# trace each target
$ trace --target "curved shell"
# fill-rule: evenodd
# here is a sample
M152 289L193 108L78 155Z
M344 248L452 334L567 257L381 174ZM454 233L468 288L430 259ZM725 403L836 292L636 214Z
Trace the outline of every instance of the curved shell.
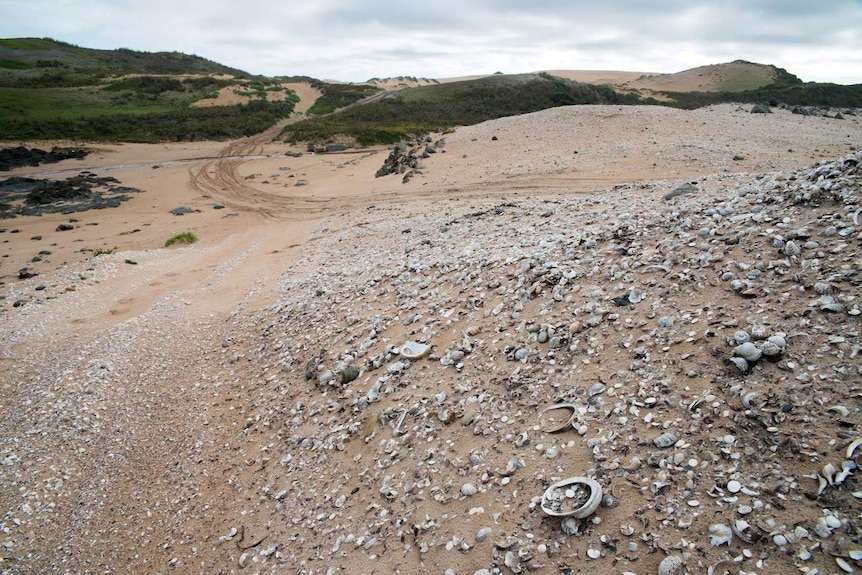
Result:
M855 452L860 445L862 445L862 438L858 438L849 444L846 449L846 455L847 459L853 459Z
M551 406L543 410L539 416L539 425L542 431L546 433L555 433L567 430L572 428L577 409L576 405L569 403L559 403Z
M410 341L408 341L400 347L399 354L404 358L413 360L422 358L430 352L430 346L421 343Z
M594 513L601 503L603 494L601 485L595 480L585 477L572 477L554 483L547 488L542 496L541 507L543 512L550 516L563 517L572 517L578 519L583 519Z

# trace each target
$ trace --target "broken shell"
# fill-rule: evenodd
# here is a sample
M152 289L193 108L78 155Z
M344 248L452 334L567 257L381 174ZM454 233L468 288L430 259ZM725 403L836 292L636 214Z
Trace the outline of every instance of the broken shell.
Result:
M673 446L677 442L677 438L672 432L666 432L653 439L653 443L660 448L667 448Z
M748 409L762 409L765 405L765 401L757 399L762 398L762 394L758 392L749 392L744 394L742 400L743 406Z
M860 438L855 440L848 445L846 449L846 455L847 459L854 459L854 454L856 450L862 443L862 438Z
M741 373L746 373L750 368L750 364L744 359L740 357L732 357L728 359L732 363L738 368Z
M671 555L664 558L660 563L657 570L658 575L683 575L685 571L684 561L680 555Z
M710 538L710 544L713 546L719 546L725 544L730 544L733 532L731 528L724 524L718 523L709 526Z
M842 405L835 405L827 409L827 412L834 415L842 417L847 417L851 414L848 408Z
M839 470L833 463L828 463L822 468L821 473L822 477L825 478L830 485L835 485L835 478Z
M408 341L400 347L399 354L404 358L413 360L422 358L430 352L430 346L418 342Z
M572 428L577 408L574 404L568 403L559 403L551 406L543 410L539 416L540 427L543 432L548 433L554 433L567 430Z
M594 513L602 500L602 488L599 483L588 477L572 477L554 483L547 488L542 496L541 508L546 514L552 516L565 517L569 516L578 519L582 519ZM569 497L571 491L572 497Z
M841 465L841 470L835 476L835 484L842 484L850 474L854 472L858 467L854 460L844 460Z
M625 523L620 525L620 532L622 535L629 536L633 535L635 531L634 527L631 525Z

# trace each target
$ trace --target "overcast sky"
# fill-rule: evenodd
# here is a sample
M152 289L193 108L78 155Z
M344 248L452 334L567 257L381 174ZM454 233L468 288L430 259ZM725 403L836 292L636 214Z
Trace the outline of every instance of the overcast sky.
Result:
M742 59L782 67L806 81L825 81L845 84L862 83L862 0L491 0L0 0L0 37L48 37L88 48L175 51L196 55L258 75L307 75L323 79L354 81L402 75L438 78L498 72L512 73L554 69L620 70L669 73L703 65Z

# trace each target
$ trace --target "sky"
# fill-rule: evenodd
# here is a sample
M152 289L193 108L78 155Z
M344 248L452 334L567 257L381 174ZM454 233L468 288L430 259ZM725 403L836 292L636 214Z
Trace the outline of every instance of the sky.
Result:
M29 0L0 0L0 38L30 37L51 38L88 48L108 49L123 48L150 52L171 51L197 55L256 75L306 75L322 79L360 82L375 77L413 76L431 78L562 69L575 70L612 70L667 73L740 59L779 66L805 80L846 84L862 83L862 0L414 0Z

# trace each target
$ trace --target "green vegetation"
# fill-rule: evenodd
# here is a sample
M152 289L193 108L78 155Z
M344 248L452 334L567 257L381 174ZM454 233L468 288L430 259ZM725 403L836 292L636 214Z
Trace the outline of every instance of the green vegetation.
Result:
M68 114L64 116L19 118L5 114L0 115L0 131L7 140L36 140L71 139L97 141L119 141L149 143L170 141L228 140L253 135L265 130L280 119L289 116L293 109L293 103L255 101L245 105L216 107L185 108L162 110L155 106L137 112L131 109L120 112L113 108L87 109L87 115Z
M178 243L185 244L190 244L195 243L198 239L196 235L191 232L185 232L174 235L165 242L165 248Z
M343 108L382 91L377 88L362 84L333 84L317 82L316 87L321 90L322 94L315 102L308 111L309 114L318 115L330 114L336 110Z
M32 68L30 64L16 60L6 59L0 59L0 68L3 68L15 70L22 70Z
M424 86L390 94L380 100L349 108L338 113L311 119L288 126L282 134L290 142L305 141L325 143L333 140L336 135L349 135L362 145L394 143L425 132L438 131L455 126L475 124L486 120L536 111L552 107L575 104L625 104L641 102L636 94L617 94L610 87L582 84L545 74L538 75L494 76L474 80Z
M862 107L862 85L846 86L813 82L809 83L775 84L754 90L736 92L662 92L673 101L669 105L686 109L691 109L724 102L754 103L761 102L769 102L772 106L782 103L792 106Z

